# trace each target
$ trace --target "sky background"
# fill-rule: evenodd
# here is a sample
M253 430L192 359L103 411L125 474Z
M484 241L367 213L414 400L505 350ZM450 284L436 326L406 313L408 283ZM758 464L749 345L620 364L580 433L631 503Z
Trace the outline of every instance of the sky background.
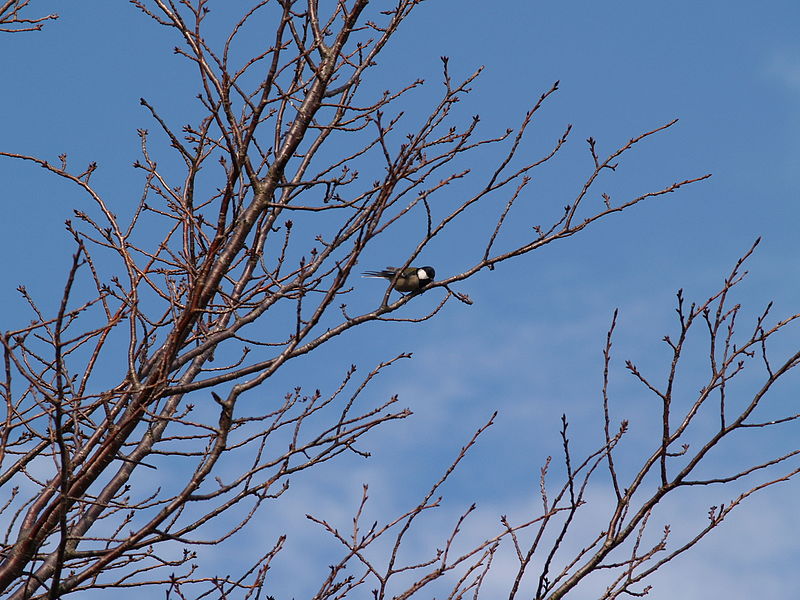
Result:
M569 122L575 127L563 156L529 188L530 207L514 218L536 215L536 205L561 206L575 196L592 166L584 138L596 137L600 153L608 153L636 135L679 117L678 125L642 144L603 184L615 199L658 189L676 181L713 173L712 179L644 203L570 238L455 286L476 301L472 307L452 301L438 318L421 325L368 325L290 367L274 385L279 396L300 378L308 388L331 388L353 362L365 373L377 362L409 350L414 357L395 366L369 388L374 401L395 394L416 414L367 440L372 459L347 458L293 482L289 493L258 522L258 540L247 539L233 550L207 550L201 559L218 565L273 539L281 526L292 536L274 571L275 597L305 598L319 583L307 577L315 564L327 565L336 548L317 544L318 530L303 517L307 511L347 527L364 483L369 483L373 519L404 510L423 494L471 434L497 409L499 417L446 487L447 502L412 541L418 548L431 548L471 502L478 501L477 515L465 530L466 537L485 537L502 513L520 519L538 507L538 472L548 454L559 457L558 420L566 412L576 448L592 449L600 439L602 348L614 308L620 311L610 385L615 417L632 419L627 449L632 454L649 447L657 430L656 404L623 369L627 358L656 376L665 374L669 358L661 337L675 332L674 293L682 287L688 299L702 301L717 289L735 261L760 235L764 239L747 266L751 273L735 294L748 318L774 300L776 317L800 312L799 256L800 191L800 5L795 0L644 3L437 0L421 4L387 49L372 75L376 88L394 87L422 76L435 92L443 55L456 78L486 66L461 109L464 119L479 113L484 135L516 126L532 103L558 79L561 88L540 113L533 132L533 150L547 148ZM142 95L177 125L196 115L194 72L170 51L178 41L124 2L85 0L78 2L38 2L39 10L62 15L42 33L0 37L0 67L3 83L0 149L52 159L66 151L75 164L100 163L94 180L121 213L133 206L141 194L141 178L130 166L139 156L138 128L156 128L138 101ZM652 578L651 598L796 598L800 589L797 485L791 482L753 499L700 546ZM4 255L0 302L4 331L30 319L15 289L21 283L47 306L54 285L61 289L72 248L62 223L85 198L37 168L1 160L0 246ZM678 532L704 521L709 506L732 500L734 490L711 489L678 497L655 516ZM469 237L423 256L441 277L457 271L471 247ZM796 412L798 377L791 377L772 397L779 411ZM765 440L748 441L713 460L724 473ZM701 345L696 347L684 381L688 391L703 374ZM590 526L609 489L592 487L584 524ZM499 593L510 562L504 556L488 584L487 598ZM403 261L382 246L365 270ZM358 280L359 294L382 294L384 287L371 280ZM421 93L410 98L406 111L423 110L431 96ZM777 351L798 347L796 329L779 340ZM792 443L798 431L787 427L771 444ZM215 12L248 4L211 2ZM569 598L594 598L591 585Z

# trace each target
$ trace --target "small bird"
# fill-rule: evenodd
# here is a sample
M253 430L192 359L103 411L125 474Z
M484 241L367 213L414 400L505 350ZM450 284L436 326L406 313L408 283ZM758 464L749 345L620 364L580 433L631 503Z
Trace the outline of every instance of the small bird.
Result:
M367 271L362 275L366 277L384 278L390 280L394 280L394 289L400 292L418 292L433 281L435 274L434 268L429 266L421 267L407 267L400 274L398 268L390 266L381 271Z

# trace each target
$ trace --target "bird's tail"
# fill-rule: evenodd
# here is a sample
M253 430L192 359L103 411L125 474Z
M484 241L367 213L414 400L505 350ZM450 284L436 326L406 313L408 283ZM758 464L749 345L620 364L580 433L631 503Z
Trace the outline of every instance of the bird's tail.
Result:
M363 272L362 277L382 278L392 278L395 273L388 271L384 270L382 271L367 271Z
M365 277L384 278L388 278L390 279L394 277L396 273L396 269L388 268L380 271L367 271L363 272L362 276Z

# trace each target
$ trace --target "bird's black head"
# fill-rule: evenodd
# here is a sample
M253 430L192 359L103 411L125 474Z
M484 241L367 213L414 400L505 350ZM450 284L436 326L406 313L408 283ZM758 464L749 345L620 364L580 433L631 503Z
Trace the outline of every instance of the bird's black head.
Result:
M418 269L418 277L421 281L425 281L427 283L433 280L435 276L435 272L434 267L426 266Z

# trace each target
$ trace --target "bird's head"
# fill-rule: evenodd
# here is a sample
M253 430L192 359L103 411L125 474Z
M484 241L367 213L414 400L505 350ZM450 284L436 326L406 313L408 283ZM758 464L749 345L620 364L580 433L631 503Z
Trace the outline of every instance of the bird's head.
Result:
M428 282L434 279L435 275L435 271L433 267L425 266L417 270L417 276L420 281Z

